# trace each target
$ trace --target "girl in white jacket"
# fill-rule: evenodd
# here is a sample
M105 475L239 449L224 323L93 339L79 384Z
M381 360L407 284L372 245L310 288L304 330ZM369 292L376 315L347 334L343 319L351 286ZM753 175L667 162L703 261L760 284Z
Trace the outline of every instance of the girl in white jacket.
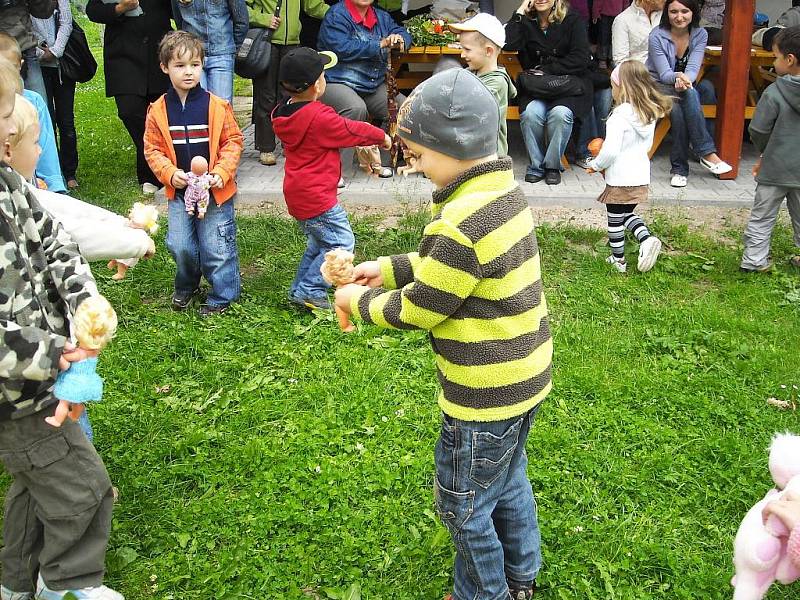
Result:
M630 230L639 242L638 271L643 272L649 271L654 265L661 250L661 241L651 234L644 222L634 211L637 204L647 201L650 181L650 163L648 152L653 142L656 121L670 112L672 101L658 91L646 67L640 61L633 60L620 63L611 74L612 92L616 106L606 122L606 138L598 155L589 165L590 171L605 172L606 187L597 200L606 205L608 216L608 235L612 254L607 260L618 272L625 273L627 269L624 252L625 230Z

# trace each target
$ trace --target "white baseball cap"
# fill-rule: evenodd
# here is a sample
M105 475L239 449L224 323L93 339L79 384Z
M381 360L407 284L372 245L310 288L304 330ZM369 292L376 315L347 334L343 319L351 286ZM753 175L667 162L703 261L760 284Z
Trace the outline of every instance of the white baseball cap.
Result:
M504 25L494 16L487 13L479 13L460 23L449 24L449 29L456 33L474 31L480 33L502 49L505 44L506 39Z

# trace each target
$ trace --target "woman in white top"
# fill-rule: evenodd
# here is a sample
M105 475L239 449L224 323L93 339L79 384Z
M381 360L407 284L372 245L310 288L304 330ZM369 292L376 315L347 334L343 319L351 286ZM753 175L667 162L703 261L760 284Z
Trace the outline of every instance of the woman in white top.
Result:
M647 59L649 34L659 24L664 6L665 0L634 0L632 4L615 18L612 28L612 54L614 64L620 64L626 60L634 59L644 63Z

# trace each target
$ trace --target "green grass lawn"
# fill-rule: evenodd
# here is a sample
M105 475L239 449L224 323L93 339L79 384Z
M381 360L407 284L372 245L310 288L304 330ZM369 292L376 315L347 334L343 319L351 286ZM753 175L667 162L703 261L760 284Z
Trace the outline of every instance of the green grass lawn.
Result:
M174 313L169 304L174 267L159 236L157 256L131 270L126 280L116 285L101 264L95 270L102 289L118 310L121 330L100 361L107 388L103 403L89 407L99 450L120 493L109 549L107 582L133 600L345 598L379 600L437 600L450 589L453 548L432 510L433 449L438 430L434 366L425 335L360 326L354 335L341 335L332 314L301 315L283 300L304 240L290 220L264 216L238 219L245 296L226 316L204 321L193 312ZM538 500L545 564L539 579L545 599L729 599L732 538L745 511L770 487L766 448L774 431L799 430L797 413L768 407L766 397L797 398L800 333L800 277L786 267L764 277L738 274L739 248L697 235L667 220L653 225L672 249L648 275L615 276L608 271L603 232L551 226L538 229L555 345L554 388L528 440L530 475ZM122 212L137 198L132 145L103 90L101 73L92 83L78 87L81 196ZM374 220L355 222L360 258L414 249L423 219L412 213L396 227L381 231ZM777 231L774 255L782 260L792 248L788 230ZM785 588L768 595L771 600L797 597Z

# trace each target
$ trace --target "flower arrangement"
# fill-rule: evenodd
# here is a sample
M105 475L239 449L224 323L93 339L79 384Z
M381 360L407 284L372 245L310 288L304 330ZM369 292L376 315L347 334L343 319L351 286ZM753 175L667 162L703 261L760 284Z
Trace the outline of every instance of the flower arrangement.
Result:
M434 18L431 14L422 14L411 18L405 22L405 27L412 37L413 46L442 46L453 43L457 41L457 36L448 29L448 22L443 19Z

